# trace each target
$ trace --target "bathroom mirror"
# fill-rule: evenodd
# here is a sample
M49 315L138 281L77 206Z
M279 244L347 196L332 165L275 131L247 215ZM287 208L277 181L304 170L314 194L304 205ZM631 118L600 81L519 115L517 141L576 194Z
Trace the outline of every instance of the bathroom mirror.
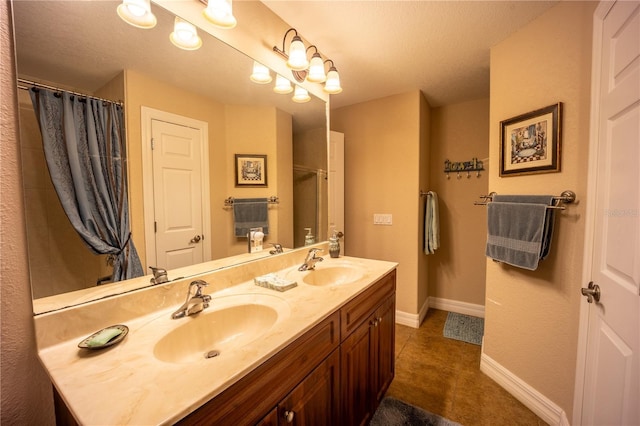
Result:
M233 187L233 154L261 154L260 138L248 142L249 152L235 152L233 147L216 145L210 140L210 158L218 159L211 171L216 184L211 190L210 207L212 214L212 259L221 261L202 264L212 268L253 260L256 256L246 256L246 240L235 238L231 232L233 212L224 206L224 199L230 198L279 196L280 204L269 208L275 210L290 203L294 221L278 225L294 228L288 230L293 248L303 244L305 226L318 227L317 240L326 240L327 190L326 180L327 160L326 102L313 96L310 102L299 104L292 101L290 96L273 93L273 84L259 85L249 80L254 60L203 31L198 32L204 43L198 51L187 51L176 48L169 40L175 16L154 3L151 8L159 21L154 29L146 30L135 28L123 22L115 12L120 1L13 1L18 77L32 81L45 82L56 87L110 98L108 88L118 82L123 92L134 88L127 85L142 78L220 105L228 109L256 111L278 111L290 118L291 153L286 164L278 163L279 155L269 157L269 170L287 170L291 181L280 185L295 188L294 180L302 184L303 200L299 202L293 188L291 199L283 199L280 193ZM79 261L87 247L66 241L63 232L74 233L61 214L48 212L48 206L56 202L42 153L37 124L26 90L19 90L21 133L25 190L27 217L30 265L34 298L39 299L79 290L63 285L70 281L82 281L82 303L92 299L131 290L132 286L119 283L96 286L108 269L98 255L90 262ZM132 230L138 252L144 252L144 238L140 237L143 218L141 206L132 203ZM129 183L130 201L143 189L135 162L129 161ZM298 206L318 205L315 210L301 214L307 217L303 223L298 221ZM133 287L149 285L148 278L134 280ZM243 125L250 127L253 119L247 116ZM131 154L131 144L142 143L129 138L128 147ZM123 69L138 79L123 77ZM143 268L150 266L142 254ZM158 91L150 90L148 96L158 95ZM63 234L62 240L52 234ZM181 99L168 99L177 104ZM267 242L281 242L269 238Z

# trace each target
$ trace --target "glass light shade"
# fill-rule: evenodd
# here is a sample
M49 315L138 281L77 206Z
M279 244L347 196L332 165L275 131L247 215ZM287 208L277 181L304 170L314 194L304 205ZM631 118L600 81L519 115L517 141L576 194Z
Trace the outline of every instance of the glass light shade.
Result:
M198 50L202 45L202 40L198 35L195 26L188 22L176 17L174 23L174 30L170 35L170 39L173 44L178 47L185 50Z
M232 5L232 0L209 0L206 8L203 13L206 19L214 25L226 29L231 29L235 27L237 23L237 19L233 16Z
M151 11L150 0L124 0L117 8L117 13L119 17L129 24L138 28L149 29L154 27L157 23L157 19Z
M341 87L339 75L335 67L331 67L328 73L325 85L323 89L326 93L333 94L337 94L343 91Z
M293 92L293 88L290 81L280 75L276 75L276 81L275 85L273 89L275 93L283 94L287 94Z
M250 77L251 81L260 84L266 84L271 82L272 80L269 69L264 65L256 61L254 61L252 73Z
M293 39L290 46L289 54L289 58L287 62L287 66L293 70L299 71L306 70L309 65L309 61L307 60L305 47L300 37L296 35Z
M304 103L310 101L310 97L307 90L300 86L296 86L295 89L294 95L292 98L293 101L299 103Z
M321 57L317 52L312 57L310 62L309 71L307 77L306 76L307 81L315 83L321 83L325 81L326 77L324 69L324 65L323 61Z

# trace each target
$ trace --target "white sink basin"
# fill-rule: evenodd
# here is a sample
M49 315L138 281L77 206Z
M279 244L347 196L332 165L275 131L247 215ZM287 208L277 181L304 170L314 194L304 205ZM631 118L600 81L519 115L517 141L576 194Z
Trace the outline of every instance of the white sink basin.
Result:
M212 299L210 307L195 315L175 320L179 325L161 338L154 347L154 356L159 360L170 363L188 363L215 359L252 342L264 335L277 323L287 318L290 313L289 305L283 300L277 297L259 294L226 296Z
M322 262L317 264L314 270L302 272L302 282L308 285L317 286L332 286L349 284L357 281L363 278L366 272L364 268L360 265L352 263L347 263L325 264Z

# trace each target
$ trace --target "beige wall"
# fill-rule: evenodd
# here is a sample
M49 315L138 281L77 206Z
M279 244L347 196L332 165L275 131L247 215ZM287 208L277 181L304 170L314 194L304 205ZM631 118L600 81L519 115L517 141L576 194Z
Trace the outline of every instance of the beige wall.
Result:
M432 189L431 180L432 156L431 147L433 139L431 135L431 130L433 116L432 111L425 97L421 94L420 99L420 125L419 148L419 191L428 191ZM418 255L417 286L417 309L419 314L425 314L428 307L428 299L430 295L430 290L429 271L433 263L430 255L423 255L424 245L424 217L426 198L421 197L417 207L418 211L418 231L416 236L418 249L421 253Z
M592 17L597 2L560 2L559 4L491 50L490 162L489 187L499 193L559 194L566 189L575 190L579 202L557 216L550 257L542 261L537 271L531 272L487 261L486 280L486 314L483 352L498 363L559 406L572 418L572 410L578 328L585 220L584 216L589 128ZM558 102L564 102L564 114L562 134L562 171L558 173L499 178L499 124L502 120Z
M424 301L419 300L419 288L426 288L427 283L418 281L419 257L425 256L422 252L422 238L419 234L419 224L422 219L421 199L419 195L420 168L428 165L420 165L421 151L421 107L427 104L419 90L333 110L331 116L331 129L345 134L345 243L347 255L399 262L397 281L397 309L408 314L417 314ZM393 226L373 225L373 213L393 214Z
M18 112L14 55L9 2L3 0L0 4L0 97L0 238L2 242L0 249L0 321L1 325L0 342L0 425L54 425L51 385L46 374L37 360L27 259L27 240L25 227L24 204L18 136Z
M482 172L479 178L472 172L469 179L464 172L459 180L454 172L447 178L444 172L444 161L448 159L453 162L471 161L473 157L484 161L485 170L489 168L489 99L481 99L432 109L431 132L431 189L437 192L439 199L439 210L441 246L430 259L429 278L429 296L444 299L484 306L486 259L485 255L486 229L486 208L474 206L473 202L479 200L479 195L488 193L488 171Z

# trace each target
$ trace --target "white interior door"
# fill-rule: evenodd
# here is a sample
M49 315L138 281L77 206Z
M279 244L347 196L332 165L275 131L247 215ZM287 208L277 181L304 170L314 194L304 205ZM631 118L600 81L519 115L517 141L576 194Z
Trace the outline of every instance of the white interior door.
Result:
M204 262L204 242L203 191L202 185L203 181L201 135L200 129L153 119L151 123L153 176L153 197L155 224L156 264L167 269L172 269Z
M640 425L640 180L640 1L601 4L597 11L594 29L594 108L591 156L592 171L597 175L589 181L594 190L590 190L592 223L592 239L586 243L592 246L589 280L598 286L601 293L599 302L590 303L584 302L588 320L584 358L584 389L579 423L585 425Z

